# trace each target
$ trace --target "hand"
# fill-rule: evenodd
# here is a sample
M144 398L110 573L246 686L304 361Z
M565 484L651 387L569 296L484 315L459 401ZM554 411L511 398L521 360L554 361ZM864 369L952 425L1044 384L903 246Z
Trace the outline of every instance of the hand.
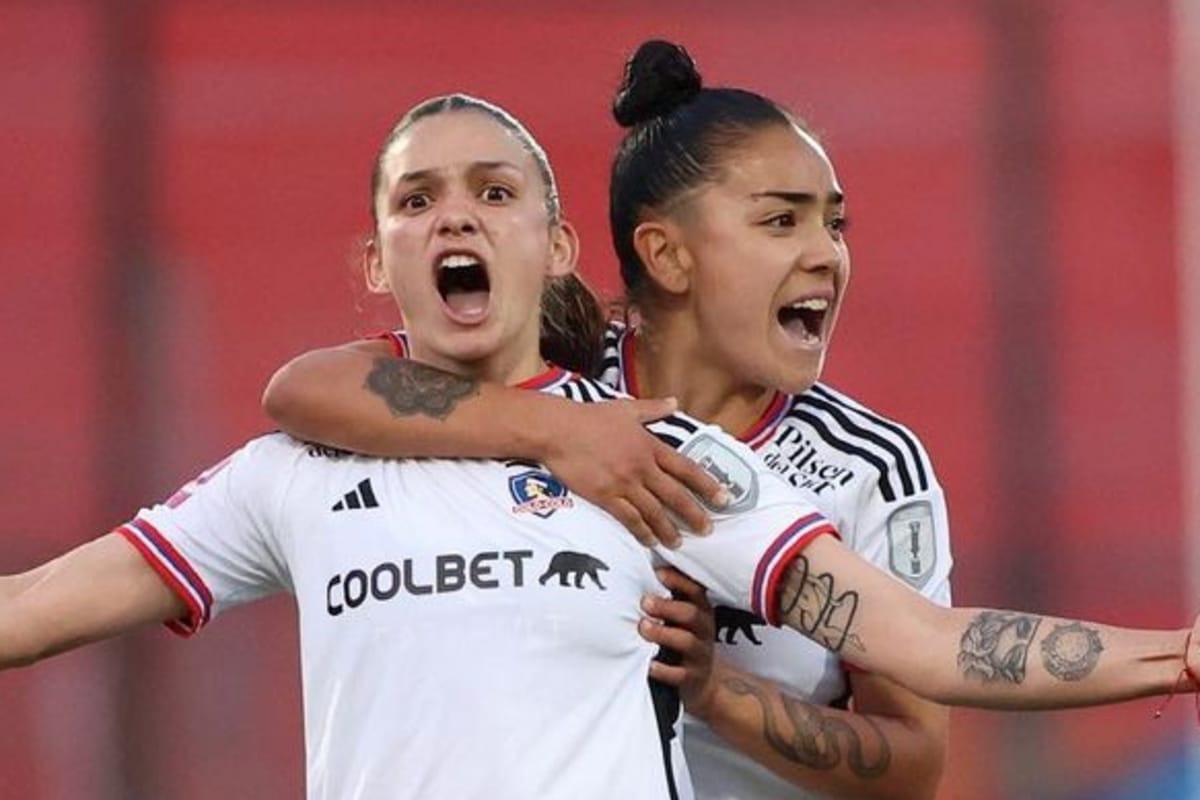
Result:
M569 489L608 512L630 530L642 545L678 547L681 535L672 514L694 533L707 534L711 527L709 516L696 497L719 509L729 501L727 491L693 461L657 439L642 426L646 423L669 415L677 409L674 399L622 400L589 404L562 404L555 420L547 422L556 432L542 461Z
M672 591L671 599L649 594L643 598L642 609L651 618L640 620L639 631L643 638L666 649L676 657L671 663L655 659L650 666L650 677L678 688L684 707L695 716L702 718L715 692L716 683L713 678L715 626L714 615L704 588L677 570L665 567L655 570L663 584Z
M1185 671L1190 680L1192 691L1200 691L1200 615L1198 615L1189 634L1186 638L1186 650L1184 655Z

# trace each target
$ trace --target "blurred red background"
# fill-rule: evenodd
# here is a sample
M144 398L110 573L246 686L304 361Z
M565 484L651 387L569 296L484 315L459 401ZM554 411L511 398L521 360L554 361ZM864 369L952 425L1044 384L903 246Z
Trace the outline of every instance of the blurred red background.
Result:
M1197 608L1188 593L1185 484L1187 316L1181 310L1178 96L1170 3L1009 0L800 4L783 0L586 4L501 0L473 8L464 3L61 2L0 4L0 129L8 156L0 199L0 260L6 280L0 333L9 343L0 477L9 518L0 553L0 574L23 570L108 529L269 425L257 405L266 377L290 355L391 323L386 308L364 308L350 256L368 221L368 178L376 146L403 109L430 95L461 89L499 101L531 126L554 160L569 213L582 230L585 275L612 293L618 286L605 225L607 166L618 132L606 112L626 54L651 34L685 42L711 83L750 86L806 116L828 143L849 198L855 279L827 376L834 385L908 424L924 438L950 499L957 603L1024 607L1146 626L1181 627ZM26 798L301 797L304 765L293 608L284 598L230 614L192 643L152 630L0 677L0 795ZM1148 700L1110 709L1054 714L955 713L944 799L1134 797L1154 780L1182 781L1186 701L1153 724Z

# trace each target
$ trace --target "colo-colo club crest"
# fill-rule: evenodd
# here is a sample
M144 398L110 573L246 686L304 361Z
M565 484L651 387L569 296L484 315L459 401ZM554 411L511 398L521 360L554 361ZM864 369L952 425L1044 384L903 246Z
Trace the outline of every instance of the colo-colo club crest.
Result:
M508 478L509 492L516 504L512 509L513 514L531 513L541 518L547 518L558 510L572 507L574 503L565 486L544 469L530 468Z

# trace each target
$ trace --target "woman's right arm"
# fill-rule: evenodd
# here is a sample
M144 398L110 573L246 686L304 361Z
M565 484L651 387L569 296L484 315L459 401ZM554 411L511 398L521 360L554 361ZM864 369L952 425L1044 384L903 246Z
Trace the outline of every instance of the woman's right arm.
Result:
M631 400L581 405L562 398L456 376L409 359L397 358L386 341L364 341L304 353L280 369L272 378L263 396L264 410L287 432L299 438L375 456L422 457L528 458L545 464L568 488L612 514L646 544L678 542L678 531L668 512L675 513L689 529L707 531L709 518L692 493L717 504L722 490L719 484L690 460L650 435L641 424L672 413L675 404L668 400Z
M187 608L131 544L118 534L112 532L25 573L0 578L0 669L29 665L44 658L95 641L111 637L143 624L184 617Z

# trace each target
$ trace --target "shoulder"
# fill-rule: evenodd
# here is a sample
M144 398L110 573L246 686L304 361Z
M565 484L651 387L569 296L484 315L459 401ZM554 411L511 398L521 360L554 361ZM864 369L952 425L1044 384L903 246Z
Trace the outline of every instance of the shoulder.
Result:
M390 355L400 358L407 358L409 352L407 334L403 328L378 332L363 339L344 346L370 353L380 355Z
M573 373L569 379L543 390L577 402L589 403L596 402L603 402L616 399L629 399L629 395L612 387L602 380L584 377Z
M881 490L886 499L895 499L928 491L937 484L930 458L920 438L906 425L874 410L853 398L825 384L818 383L804 393L792 396L785 418L787 424L811 434L813 445L859 463L869 472L878 476Z
M269 459L290 458L302 455L310 448L318 446L297 439L281 431L275 431L264 433L250 440L240 448L239 453L243 453L248 457L258 459Z
M296 439L285 433L277 431L264 434L249 441L235 452L228 460L244 480L249 479L257 481L262 485L286 485L298 474L323 474L331 468L353 462L378 461L376 459L330 446Z

